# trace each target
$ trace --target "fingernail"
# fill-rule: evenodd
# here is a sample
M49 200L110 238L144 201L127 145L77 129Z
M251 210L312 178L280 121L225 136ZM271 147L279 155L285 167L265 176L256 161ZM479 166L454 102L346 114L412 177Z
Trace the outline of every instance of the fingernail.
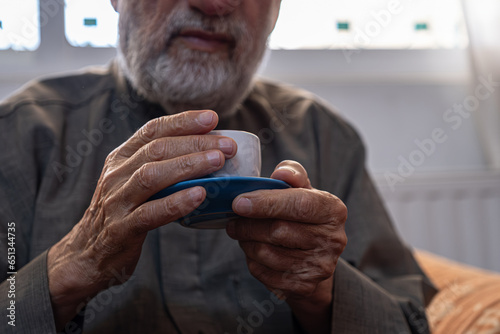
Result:
M203 196L203 193L200 187L194 187L189 190L188 193L193 203L195 203L200 202Z
M224 153L230 155L233 153L235 148L232 140L228 138L220 138L218 142L220 150Z
M200 114L197 119L198 119L199 123L200 123L203 125L207 126L212 124L213 120L214 117L213 112L208 111Z
M221 157L219 152L217 151L211 151L206 154L206 157L209 162L212 166L220 166L221 164Z
M241 197L237 199L234 205L236 212L243 215L250 214L252 210L252 205L251 201L247 198L243 197Z
M286 166L283 166L279 167L275 170L285 170L289 171L293 174L296 174L296 171L293 169Z

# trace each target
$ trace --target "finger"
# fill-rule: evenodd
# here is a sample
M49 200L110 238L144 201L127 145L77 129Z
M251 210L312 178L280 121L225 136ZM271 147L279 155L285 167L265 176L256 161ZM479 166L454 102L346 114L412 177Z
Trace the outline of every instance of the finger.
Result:
M275 271L289 271L292 273L299 273L307 271L313 271L320 275L327 277L332 274L336 263L336 258L330 251L325 249L305 250L293 249L277 246L271 244L258 242L253 242L243 241L240 245L247 257Z
M158 162L147 163L138 168L121 189L121 199L126 206L136 207L161 190L176 183L189 179L200 177L219 170L224 164L224 157L220 151L215 150L186 155L172 159Z
M281 180L287 183L291 186L295 188L303 188L312 189L308 175L306 171L302 165L295 161L286 160L278 164L274 172L272 173L271 178Z
M316 190L290 188L292 189L274 190L262 190L246 193L235 198L232 206L235 213L243 217L260 218L271 218L315 224L320 224L333 223L337 225L343 224L347 217L347 210L342 201L335 196L327 192Z
M285 221L281 220L261 219L241 219L228 222L226 229L228 236L241 242L257 242L275 245L291 249L308 250L312 250L325 243L325 236L335 232L335 227L328 225L316 225Z
M276 271L258 262L247 257L247 263L250 273L270 290L279 290L286 295L289 294L306 296L310 296L315 292L319 282L320 282L326 278L314 272L310 272L306 271L298 273L294 273L290 271Z
M237 149L237 145L235 141L229 137L209 135L199 135L195 136L170 137L157 139L141 147L131 158L127 168L131 170L135 170L145 163L166 160L184 155L211 150L220 150L224 155L226 159L232 158L236 153Z
M206 193L204 187L193 187L175 193L167 197L145 203L140 206L129 216L127 221L128 235L132 237L138 235L142 234L169 223L178 219L188 214L197 208L205 199Z
M214 111L208 110L203 111L189 111L177 114L157 118L150 121L142 127L128 140L117 149L115 153L117 156L127 158L132 156L140 148L156 139L164 137L204 134L214 129L218 122L218 116Z

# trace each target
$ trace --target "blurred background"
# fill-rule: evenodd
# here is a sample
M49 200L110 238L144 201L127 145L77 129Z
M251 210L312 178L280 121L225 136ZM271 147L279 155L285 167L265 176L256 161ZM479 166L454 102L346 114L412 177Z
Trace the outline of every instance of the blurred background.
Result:
M480 267L500 271L500 145L500 0L283 0L280 19L269 43L269 48L259 74L271 80L284 81L311 91L330 103L359 130L368 149L368 166L402 237L412 246ZM0 0L0 99L5 98L29 80L97 64L106 64L115 54L118 15L114 12L108 0Z

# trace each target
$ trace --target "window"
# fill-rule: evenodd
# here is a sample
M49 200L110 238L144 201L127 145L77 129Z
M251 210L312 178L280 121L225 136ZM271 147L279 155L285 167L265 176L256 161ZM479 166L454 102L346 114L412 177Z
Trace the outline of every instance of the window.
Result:
M21 0L23 1L0 0L0 50L5 50L12 49L18 51L33 51L37 49L40 43L39 0Z
M442 49L465 48L468 44L464 18L460 0L306 0L283 0L280 17L274 32L271 37L270 44L271 49Z
M111 5L109 0L66 0L65 13L65 32L67 40L72 46L79 47L91 46L92 47L112 47L116 46L118 33L117 29L118 21L118 15Z
M270 49L442 49L465 48L468 42L461 4L459 0L294 0L282 0L280 19L270 39ZM109 1L97 0L66 0L66 36L71 45L76 46L111 47L116 46L118 14L114 11Z

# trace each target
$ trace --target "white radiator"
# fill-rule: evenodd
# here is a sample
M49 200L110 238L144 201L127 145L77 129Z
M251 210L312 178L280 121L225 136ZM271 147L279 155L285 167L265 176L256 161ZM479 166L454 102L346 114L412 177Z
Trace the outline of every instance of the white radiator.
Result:
M374 179L400 234L406 242L414 248L423 249L449 258L480 267L500 272L500 172L466 172L458 173L414 175L397 185L392 189L388 185L383 175L376 175Z

